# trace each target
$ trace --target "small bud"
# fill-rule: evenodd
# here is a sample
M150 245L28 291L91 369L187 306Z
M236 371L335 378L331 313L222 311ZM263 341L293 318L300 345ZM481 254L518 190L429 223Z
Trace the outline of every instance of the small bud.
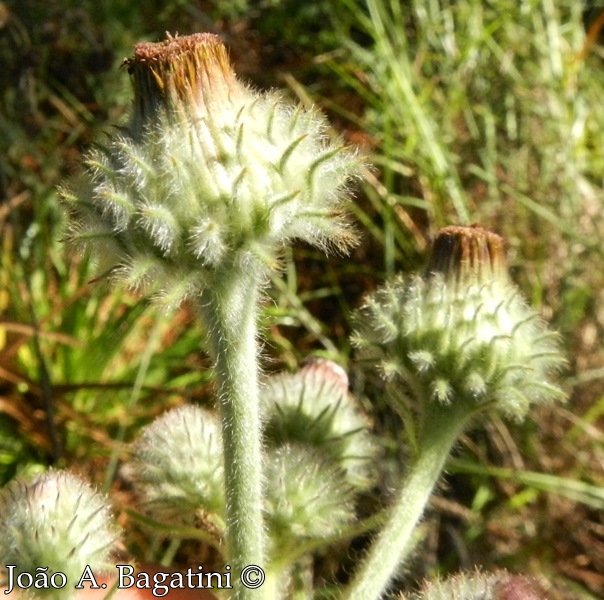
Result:
M335 247L346 251L356 240L342 211L349 180L359 171L356 154L329 140L327 121L316 111L288 105L278 94L258 94L237 80L221 40L212 34L199 34L136 45L134 56L126 62L134 87L134 109L128 126L111 135L107 145L88 156L87 169L63 195L73 215L68 242L93 251L101 268L130 287L151 287L170 305L211 285L218 272L238 267L264 276L275 264L282 247L298 239L323 248Z
M163 523L178 525L193 525L214 515L222 516L224 509L224 478L220 427L213 413L195 406L185 406L167 412L143 430L141 436L133 446L133 457L129 464L129 471L141 496L142 506L150 515Z
M545 600L536 583L523 576L511 574L505 571L496 571L491 573L476 572L472 574L461 573L443 580L438 579L426 582L419 594L412 596L410 600Z
M563 364L556 335L550 332L536 313L527 306L507 274L502 238L479 227L446 227L438 235L426 274L405 279L401 277L387 284L368 299L358 315L355 342L366 358L381 362L385 374L400 378L409 396L444 404L466 402L468 412L493 406L509 417L522 418L531 404L563 398L563 393L549 378Z
M295 549L303 539L324 539L336 534L354 519L354 510L352 490L347 484L343 472L314 449L298 444L287 444L267 451L265 513L275 555Z
M111 553L119 537L117 526L113 522L107 500L91 488L86 482L67 472L51 471L27 481L16 480L3 490L0 499L0 559L3 565L16 565L15 575L26 572L35 574L37 568L48 567L48 578L54 573L63 573L71 590L88 565L96 572L112 568ZM34 590L37 596L57 594L55 589L50 588Z
M359 488L366 488L372 480L372 462L378 453L378 445L369 430L370 424L357 399L348 392L348 378L346 372L334 362L322 359L314 359L295 374L280 374L268 378L260 392L265 414L265 435L269 444L277 446L289 442L307 445L329 457L343 470L350 485Z
M502 577L495 587L495 600L546 600L545 597L537 584L526 577L510 574L507 578Z

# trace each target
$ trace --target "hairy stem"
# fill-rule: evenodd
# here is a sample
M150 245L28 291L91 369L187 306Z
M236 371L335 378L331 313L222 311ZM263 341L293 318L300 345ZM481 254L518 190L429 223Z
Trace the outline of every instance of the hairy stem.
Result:
M242 568L251 565L264 566L265 538L262 514L261 429L259 407L256 327L259 284L255 274L234 268L218 275L214 284L202 293L200 308L206 319L209 339L214 358L224 446L228 559L235 588L234 600L245 600L262 597L262 590L247 589L238 582Z
M445 462L454 444L463 430L468 418L467 409L430 403L431 405L424 417L424 427L419 441L417 454L411 465L383 530L379 533L345 595L346 600L376 600L381 597L390 581L396 574L396 570L408 556L413 547L413 533L424 512L426 505L444 467Z

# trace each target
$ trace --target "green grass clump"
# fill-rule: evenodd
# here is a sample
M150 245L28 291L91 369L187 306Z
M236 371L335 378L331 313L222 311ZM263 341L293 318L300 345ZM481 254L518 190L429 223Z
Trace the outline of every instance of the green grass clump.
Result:
M536 259L529 273L537 294L548 292L568 275L581 280L577 258L591 251L601 256L601 224L593 219L604 196L601 186L602 156L594 144L604 128L601 112L593 109L604 84L597 48L583 52L586 40L580 3L543 1L486 3L476 0L452 3L411 1L407 3L368 0L366 8L350 0L341 1L349 12L335 22L342 26L342 59L335 63L336 70L364 100L367 107L361 127L371 136L381 177L371 192L393 216L395 226L413 232L413 225L431 230L447 224L476 222L495 227L519 252L518 260ZM385 246L392 261L400 255L399 248ZM551 294L547 299L558 310L562 305ZM424 214L418 224L417 208Z

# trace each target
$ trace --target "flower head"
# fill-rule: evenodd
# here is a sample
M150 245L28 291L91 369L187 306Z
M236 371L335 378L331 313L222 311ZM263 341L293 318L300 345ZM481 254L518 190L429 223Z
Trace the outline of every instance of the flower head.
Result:
M315 449L299 444L287 444L267 451L265 513L275 556L299 546L300 542L305 539L324 539L337 534L354 520L354 495L351 488L347 485L344 473L327 458Z
M327 122L319 112L289 105L277 93L258 94L240 82L230 66L226 49L218 37L207 33L183 37L169 37L164 42L139 44L127 65L134 87L134 106L129 125L110 136L107 145L88 156L87 169L63 195L70 206L73 218L68 240L75 245L94 251L100 267L131 287L148 286L172 304L208 285L227 268L257 269L261 275L274 266L281 247L296 238L323 248L347 249L355 240L342 209L348 182L358 169L356 154L329 139Z
M167 412L145 428L133 448L133 460L129 464L131 473L141 497L144 508L153 517L165 523L191 526L213 515L224 516L224 478L220 426L214 414L197 406L185 406Z
M542 402L562 397L562 391L550 380L550 375L564 363L559 353L556 335L549 331L537 314L524 301L506 272L503 239L479 226L446 228L440 231L425 275L399 279L387 284L368 299L359 314L356 342L366 357L379 361L386 376L399 378L409 395L445 404L465 402L470 411L494 406L508 416L522 418L532 402Z
M3 565L16 565L16 573L28 572L35 573L37 567L48 567L48 574L60 572L66 576L67 582L78 582L88 564L94 571L108 569L112 564L110 560L111 553L119 537L118 530L113 523L107 500L91 488L86 482L67 472L51 471L27 481L16 480L3 490L0 499L0 557Z
M348 376L342 368L334 362L323 359L313 359L295 374L279 374L268 378L261 390L261 398L265 413L265 435L268 444L275 446L290 443L295 443L314 448L333 461L345 473L347 481L356 488L366 488L371 483L376 470L374 461L378 453L378 445L370 430L370 421L361 408L359 401L348 392Z

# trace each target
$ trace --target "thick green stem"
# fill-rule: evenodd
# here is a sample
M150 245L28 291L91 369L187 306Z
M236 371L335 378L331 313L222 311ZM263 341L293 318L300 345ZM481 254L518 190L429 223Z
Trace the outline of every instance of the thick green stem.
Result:
M233 575L234 599L243 600L262 597L262 589L250 590L240 584L239 577L243 568L250 565L264 566L265 538L263 523L261 440L261 429L259 405L256 328L259 287L255 274L236 269L221 273L212 287L203 293L200 308L205 318L214 359L222 424L225 471L228 561Z
M381 597L391 579L396 575L397 568L403 563L413 548L413 533L424 512L434 487L438 480L451 449L463 430L468 418L468 411L463 407L457 408L453 405L446 407L432 403L426 415L416 457L410 467L386 524L374 542L344 597L348 600L376 600Z

